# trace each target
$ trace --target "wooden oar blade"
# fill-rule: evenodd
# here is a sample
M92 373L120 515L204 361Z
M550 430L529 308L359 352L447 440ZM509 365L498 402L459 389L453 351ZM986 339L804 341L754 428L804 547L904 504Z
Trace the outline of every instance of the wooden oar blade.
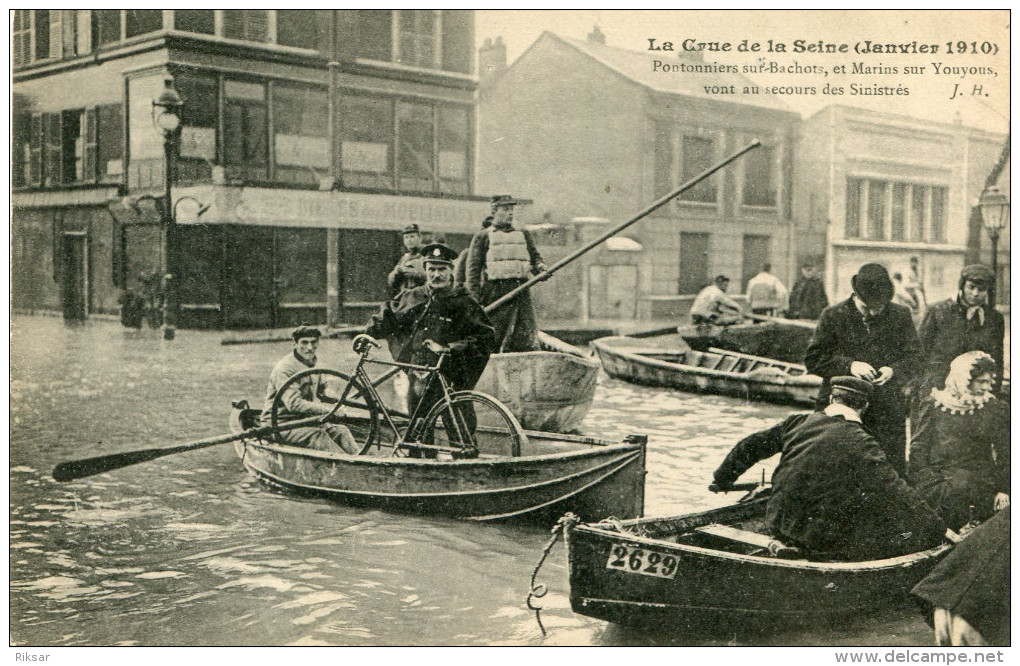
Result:
M66 461L55 466L52 474L54 479L59 482L66 482L95 475L173 454L188 448L189 447L178 447L143 450L112 454L79 460Z

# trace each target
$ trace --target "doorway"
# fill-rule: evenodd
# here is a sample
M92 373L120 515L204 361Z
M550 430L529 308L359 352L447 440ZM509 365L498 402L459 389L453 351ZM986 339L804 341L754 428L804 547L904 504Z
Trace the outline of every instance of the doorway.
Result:
M743 235L743 253L742 266L741 293L746 293L748 281L761 271L764 264L771 263L771 237L766 235L748 235Z
M708 253L710 238L710 233L690 233L680 232L680 246L678 294L696 294L709 282L708 269Z
M83 232L65 232L62 237L61 274L61 299L63 316L66 321L80 322L86 320L88 315L89 284L88 279L88 251L87 234Z

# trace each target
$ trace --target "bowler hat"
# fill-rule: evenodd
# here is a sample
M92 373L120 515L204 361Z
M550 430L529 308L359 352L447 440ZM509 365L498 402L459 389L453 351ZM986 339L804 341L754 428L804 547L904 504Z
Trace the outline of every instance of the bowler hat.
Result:
M407 234L420 233L419 225L415 223L412 223L405 226L401 234Z
M510 195L494 195L491 199L491 207L494 209L500 206L510 206L522 203L520 200L516 199Z
M853 290L870 308L881 308L888 304L892 299L894 292L894 286L885 267L876 263L870 263L861 266L856 275L852 277L851 282Z
M432 243L422 248L421 253L425 263L436 263L452 265L458 255L457 251L441 243Z
M964 267L961 273L959 288L962 289L965 282L969 281L989 287L995 284L995 276L990 268L982 264L974 264Z
M836 376L831 381L831 387L834 389L839 389L859 394L870 400L870 398L874 390L874 386L869 382L852 376Z
M320 329L317 328L306 323L304 323L293 330L292 334L293 340L296 342L303 338L311 338L318 339L322 336Z

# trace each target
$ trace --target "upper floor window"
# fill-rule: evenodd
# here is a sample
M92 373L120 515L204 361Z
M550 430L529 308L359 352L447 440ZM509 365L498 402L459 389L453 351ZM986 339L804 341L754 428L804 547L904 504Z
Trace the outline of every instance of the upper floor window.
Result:
M883 240L940 243L946 243L946 204L948 192L947 188L899 182L892 182L873 179L849 178L847 182L845 237L849 239L860 238L871 240Z
M654 121L655 138L654 159L654 192L656 197L664 196L680 184L689 181L709 168L715 162L716 142L713 132L694 129L674 130L667 121ZM676 201L715 204L717 200L717 186L715 177L709 177L679 195Z
M34 12L30 10L15 10L12 28L12 49L14 66L29 64L32 59L32 21Z
M438 68L440 64L440 12L435 10L397 10L396 15L396 52L393 60L404 65L427 68Z
M15 115L13 142L15 149L14 186L57 186L65 184L100 182L119 182L122 172L123 139L122 107L118 104L46 113L19 112Z
M715 143L713 139L701 136L684 135L682 139L681 147L681 182L687 182L711 167L715 160ZM716 182L712 176L703 180L679 196L680 199L704 203L716 203Z
M269 10L223 10L223 36L228 38L258 42L270 42Z
M163 14L162 10L124 10L125 37L129 38L148 33L158 31L163 29Z
M211 35L215 34L215 10L174 10L174 30Z
M776 151L774 147L763 145L744 156L743 204L749 206L774 207L777 202L777 189L775 159Z
M93 10L94 14L94 19L96 24L97 46L103 46L121 40L122 10Z
M330 161L330 142L329 137L328 98L327 89L308 86L295 86L279 84L272 87L273 140L276 180L316 184L329 175Z

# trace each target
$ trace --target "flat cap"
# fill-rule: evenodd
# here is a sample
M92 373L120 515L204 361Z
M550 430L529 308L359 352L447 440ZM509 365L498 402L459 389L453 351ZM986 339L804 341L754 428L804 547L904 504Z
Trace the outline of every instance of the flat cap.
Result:
M402 234L420 233L419 225L415 223L412 223L405 226L402 232Z
M523 202L509 195L494 195L491 199L491 205L493 209L499 206L510 206L519 204Z
M452 265L458 255L457 251L441 243L432 243L422 248L421 253L425 263L438 263Z
M312 338L319 339L322 334L318 328L306 323L304 323L293 330L292 334L293 340L296 342L303 338Z
M860 394L870 400L874 387L870 382L851 376L836 376L831 381L831 387L834 389L839 389Z

